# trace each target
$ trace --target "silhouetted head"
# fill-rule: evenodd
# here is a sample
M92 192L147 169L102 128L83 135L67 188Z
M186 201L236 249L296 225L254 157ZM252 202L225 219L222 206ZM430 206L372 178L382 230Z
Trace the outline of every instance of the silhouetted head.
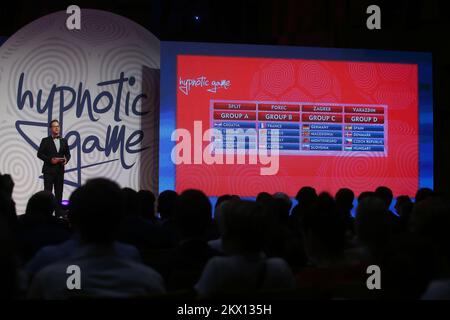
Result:
M383 201L385 204L387 209L389 209L393 199L393 194L392 190L387 187L383 186L379 186L375 191L376 196L383 200Z
M414 234L416 234L426 241L431 244L434 256L434 260L436 267L435 273L439 276L443 275L448 277L450 273L450 206L449 200L445 200L439 197L434 196L425 199L414 205L410 221L410 227Z
M174 214L174 220L179 231L181 237L185 239L192 238L201 238L204 236L207 229L211 224L212 218L212 207L208 197L201 191L192 189L188 189L179 195L176 202Z
M155 213L155 203L156 199L154 194L150 191L146 190L140 190L138 193L140 212L141 217L145 219L148 219L154 222L156 218Z
M430 197L415 204L410 221L412 231L431 240L434 244L443 244L445 241L450 247L450 207L448 202L438 197Z
M27 204L25 214L30 217L43 217L41 218L51 217L56 209L57 203L53 193L46 191L41 191L34 194L29 200Z
M227 212L233 208L236 203L240 201L240 199L236 199L232 197L229 200L223 201L215 208L214 218L217 224L219 233L222 236L225 230L224 221L222 218Z
M14 187L14 183L12 177L8 174L0 174L0 191L1 191L5 192L6 196L10 197L11 199L13 191Z
M375 193L370 191L364 191L363 193L362 191L358 197L358 203L365 199L370 197L374 197L375 195Z
M75 205L74 207L73 203L80 203L80 199L79 199L82 194L83 189L79 188L76 188L71 194L69 198L69 202L68 209L67 218L73 230L79 231L79 219L80 221L79 215L79 211L77 211Z
M396 213L400 216L403 216L408 214L411 213L413 205L413 204L409 196L405 195L402 195L398 197L397 198L395 206Z
M355 228L356 234L360 242L365 245L376 255L379 255L374 251L379 251L384 249L391 236L391 225L388 211L386 207L386 203L378 197L370 196L361 200L358 204L355 222Z
M263 225L261 219L261 212L263 209L260 204L252 201L236 201L231 203L230 207L226 208L221 217L223 225L223 229L222 240L224 251L232 255L246 255L259 253L262 248Z
M336 193L335 197L336 203L338 207L342 210L348 211L352 210L353 206L353 202L355 197L354 192L350 189L346 188L342 188Z
M261 203L271 202L273 199L272 195L266 192L261 192L257 195L256 200L256 202Z
M229 203L229 202L236 201L236 199L232 196L228 194L224 194L226 195L219 196L215 204L214 209L214 219L219 229L219 233L221 233L221 216L224 209L225 205Z
M231 200L233 198L232 196L228 194L226 194L219 196L217 199L216 203L215 204L215 209L214 207L215 211L219 205L223 202Z
M16 249L13 241L12 230L10 230L8 222L5 221L0 212L0 300L10 300L16 298L16 294L18 293L19 281Z
M8 193L3 190L0 189L0 219L3 218L8 225L13 229L14 229L17 221L17 217L16 213L15 204L11 197Z
M287 207L289 211L292 207L292 201L289 196L285 193L281 192L276 192L278 193L273 194L273 198L275 199L279 199L283 201Z
M279 221L283 222L287 222L289 218L290 211L292 207L292 202L288 195L284 193L280 192L276 192L273 196L275 208Z
M165 190L159 194L157 202L157 210L160 215L161 219L164 220L170 219L173 215L175 206L178 196L177 192L176 192L172 190Z
M59 136L60 132L60 125L58 120L54 119L49 124L50 132L53 137Z
M125 215L130 216L139 216L140 212L140 198L139 200L138 192L130 188L126 187L121 190L123 202L124 204L124 210Z
M317 198L317 193L315 189L311 187L305 186L307 187L302 187L298 192L295 198L299 203L299 205L304 206L308 206L314 203Z
M332 197L327 193L321 193L316 201L305 213L302 220L304 242L306 251L309 257L312 261L319 262L325 260L329 262L337 259L342 256L346 243L346 230L344 222L339 213Z
M73 193L70 199L69 208L70 213L77 223L83 241L87 243L109 244L114 241L118 227L123 217L123 208L122 193L118 184L110 180L101 178L88 180L86 184Z
M428 188L421 188L416 192L415 199L415 203L418 203L428 198L435 196L435 192L432 189Z

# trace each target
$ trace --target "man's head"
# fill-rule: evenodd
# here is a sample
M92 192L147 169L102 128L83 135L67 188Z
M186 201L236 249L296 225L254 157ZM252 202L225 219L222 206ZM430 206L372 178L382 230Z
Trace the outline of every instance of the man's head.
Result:
M261 213L264 209L261 203L249 201L231 201L226 204L224 211L221 217L223 247L226 252L233 255L237 254L241 254L245 255L250 254L257 253L262 249L263 243L263 216Z
M357 236L360 242L370 248L378 249L382 249L389 239L391 232L391 227L386 204L382 199L376 196L367 196L358 203L355 224L355 228Z
M14 187L14 182L10 174L0 174L0 190L4 191L8 197L12 197L12 195Z
M57 204L56 200L54 196L51 192L47 191L41 191L34 194L29 200L27 204L26 211L26 215L32 216L47 217L47 218L53 215L54 210L55 211Z
M130 188L126 187L121 190L122 195L122 199L124 204L125 215L130 216L138 216L140 212L140 204L139 199L138 192Z
M389 209L393 199L393 194L392 190L387 187L383 186L379 186L375 191L376 196L380 198L385 203L386 207L386 209Z
M342 188L340 189L339 189L335 196L337 206L341 209L343 210L350 211L353 207L353 202L355 197L354 192L350 189L346 188Z
M179 195L176 201L174 213L174 219L181 237L185 239L192 238L202 238L206 231L212 220L211 214L212 212L212 207L208 197L202 191L190 189L185 191Z
M305 186L300 189L297 193L295 197L295 198L299 203L302 207L307 207L311 205L315 202L317 198L317 194L315 189L313 187Z
M147 190L141 190L137 193L139 201L140 213L140 214L142 218L147 219L154 221L155 217L155 204L156 200L155 196L151 191Z
M60 127L59 122L58 120L52 120L49 125L50 131L52 136L59 136L60 131Z
M332 196L324 192L319 195L316 202L305 212L302 221L302 231L306 252L310 259L316 263L323 259L327 260L340 258L344 252L346 241L346 231L344 222L339 213L339 211Z
M79 230L83 240L87 243L110 243L114 241L117 229L123 216L123 204L121 190L119 186L114 182L103 178L91 179L84 185L76 190L70 199L69 208L71 219L75 221Z
M415 203L418 203L428 198L435 196L435 193L432 189L428 188L420 188L417 192L415 196Z
M178 196L177 192L176 192L172 190L165 190L159 194L157 201L157 210L159 213L162 220L170 219L173 215L175 204L177 200Z

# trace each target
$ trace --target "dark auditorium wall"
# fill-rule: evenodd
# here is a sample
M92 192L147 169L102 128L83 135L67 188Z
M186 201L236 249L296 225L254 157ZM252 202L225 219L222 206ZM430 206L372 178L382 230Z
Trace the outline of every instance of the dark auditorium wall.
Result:
M384 1L348 0L297 0L275 1L218 1L196 0L184 1L174 0L144 1L122 0L114 1L96 0L86 1L36 0L32 2L21 0L14 0L7 10L0 8L0 36L9 36L23 26L39 17L58 10L64 10L69 4L76 4L83 8L92 8L110 11L129 18L147 28L162 40L171 40L267 44L396 50L431 51L433 55L434 69L435 145L435 189L450 197L448 182L450 170L450 127L446 122L450 120L450 91L448 87L450 76L450 43L447 38L450 33L450 2L443 0L406 0ZM366 8L372 4L380 5L382 12L382 30L369 31L366 27ZM199 20L193 18L197 15Z

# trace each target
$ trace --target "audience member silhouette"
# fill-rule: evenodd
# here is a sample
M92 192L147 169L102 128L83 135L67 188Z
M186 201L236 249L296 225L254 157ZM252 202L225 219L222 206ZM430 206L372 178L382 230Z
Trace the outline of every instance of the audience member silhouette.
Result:
M129 188L120 189L117 184L106 179L92 179L71 194L67 220L54 217L56 204L53 194L44 191L34 194L29 200L24 214L17 217L13 198L14 183L10 175L0 175L0 298L19 299L26 295L30 298L56 299L102 297L146 297L164 294L166 290L198 293L199 297L242 296L274 296L298 287L311 295L319 293L322 298L342 298L341 287L355 286L366 290L366 267L372 263L382 268L383 290L373 296L388 299L450 299L450 204L430 189L425 188L417 190L415 203L406 195L397 196L394 215L389 209L393 200L393 193L387 186L360 193L354 220L351 215L355 195L351 189L341 188L334 197L327 193L317 194L313 187L302 187L296 195L297 205L291 211L292 203L288 195L281 192L273 193L261 192L254 201L241 201L237 195L223 195L216 200L213 221L211 203L206 195L198 190L187 190L179 195L174 191L167 190L159 194L155 209L155 196L149 191L135 191ZM77 265L82 269L81 290L67 290L68 265ZM358 291L350 297L357 298L365 295L363 291Z
M335 287L348 282L361 281L365 278L365 271L359 263L355 264L347 258L345 251L348 245L346 234L346 225L340 210L331 195L327 193L321 193L316 201L304 215L303 220L302 227L304 243L308 260L308 267L300 271L296 277L298 287L321 291L321 293L331 295Z
M115 182L102 178L90 180L80 188L72 198L70 204L70 210L76 217L82 245L68 258L48 266L36 274L30 286L29 298L57 299L99 297L135 297L152 294L161 294L165 292L163 280L159 274L150 268L118 254L114 245L118 229L123 217L123 203L122 199L123 193ZM67 271L69 266L77 266L81 270L80 283L81 290L69 290L67 286L68 276Z
M395 208L396 212L399 217L399 232L407 232L412 211L414 205L409 196L405 195L400 195L402 196L398 196L396 201Z
M151 191L145 190L141 190L138 192L139 206L139 211L140 215L144 220L148 220L154 224L156 224L157 221L155 209L155 204L156 200L155 196Z
M374 192L370 191L364 191L363 193L362 191L358 197L358 203L362 202L363 200L367 198L376 196L376 194Z
M155 249L167 248L171 246L171 240L168 235L163 233L162 230L149 219L143 217L141 211L140 198L138 192L130 188L123 188L121 192L125 210L125 215L120 226L118 236L119 241L132 245L141 250L150 248Z
M354 192L350 189L346 188L342 188L338 190L335 196L336 205L337 209L343 220L345 224L346 230L350 237L354 232L354 219L351 212L354 206L353 202L355 198Z
M165 190L159 194L157 201L157 211L159 214L159 222L160 228L165 238L169 239L171 246L176 245L177 241L177 235L175 231L175 227L173 219L174 209L178 195L175 191L171 190Z
M19 266L16 248L14 239L10 229L10 224L6 222L3 216L2 208L0 207L0 300L6 300L19 298ZM2 200L0 198L0 205Z
M172 218L173 216L175 204L178 197L178 193L172 190L165 190L159 194L157 201L157 210L159 214L160 218L163 222Z
M288 195L282 192L278 192L273 195L274 203L278 218L281 223L286 224L287 224L292 206L292 202Z
M70 231L67 225L62 220L55 217L54 214L57 206L55 197L51 192L45 191L40 191L33 195L28 201L25 214L18 217L17 234L18 245L20 249L22 262L26 263L34 256L37 251L46 246L62 243L70 238Z
M294 279L289 267L283 259L277 258L266 258L262 251L264 226L261 220L261 210L265 210L260 203L248 201L237 201L232 203L232 208L225 211L222 218L224 224L223 245L224 251L230 256L224 257L215 257L209 260L195 288L199 295L203 297L212 297L231 294L250 294L261 291L285 289L293 289L295 285Z
M230 203L234 201L239 201L239 200L230 195L223 195L217 198L214 210L214 224L217 229L218 235L216 239L210 240L208 241L208 245L215 250L219 251L219 252L223 253L222 241L223 229L224 229L223 225L223 221L221 218L225 210L230 207Z
M292 210L291 217L291 224L294 230L301 230L301 222L303 214L314 204L317 199L317 194L315 189L311 187L302 187L298 192L295 197L298 203Z
M435 193L432 189L428 188L421 188L416 192L415 197L415 203L418 203L428 198L432 197L436 195Z
M415 205L412 213L411 220L412 230L430 244L434 258L433 260L435 267L432 281L423 296L423 299L431 300L440 299L450 300L450 296L450 205L448 201L435 196L425 198Z
M388 211L385 202L377 196L368 196L363 198L361 202L358 203L355 224L355 230L357 238L363 249L362 254L363 257L367 262L377 264L382 260L392 235L392 225Z
M46 266L52 264L70 257L73 252L82 245L79 229L79 213L72 206L68 213L67 217L73 233L70 239L60 244L47 246L39 250L30 261L26 264L25 269L29 277L32 278L35 274ZM115 241L113 245L118 255L139 262L141 259L139 252L134 246L129 245ZM69 200L69 203L76 203L83 189L76 189L72 194Z
M393 199L393 194L392 190L387 187L383 186L379 186L375 191L375 195L381 199L385 203L386 209L389 215L389 219L391 224L392 232L397 233L399 232L400 228L400 224L399 217L393 213L390 209Z
M11 229L11 232L15 232L16 225L17 221L17 217L15 203L12 197L14 187L14 183L10 175L6 174L0 174L0 210L1 216Z
M176 290L191 289L200 276L203 269L208 260L214 256L221 254L209 246L206 240L206 236L212 221L212 207L208 197L203 192L196 190L186 190L178 196L176 202L174 210L174 221L179 241L175 248L161 252L158 258L154 258L153 264L158 271L160 271L166 280L168 290L174 291Z

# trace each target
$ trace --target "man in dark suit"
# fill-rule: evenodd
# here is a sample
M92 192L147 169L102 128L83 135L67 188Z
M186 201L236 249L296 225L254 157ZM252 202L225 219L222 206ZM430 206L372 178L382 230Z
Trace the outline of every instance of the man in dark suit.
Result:
M44 181L44 190L52 192L53 190L59 207L61 205L63 190L64 176L65 166L71 157L68 144L66 139L60 137L60 128L58 120L52 120L49 125L51 135L49 137L43 138L40 144L37 155L44 163L42 169Z

